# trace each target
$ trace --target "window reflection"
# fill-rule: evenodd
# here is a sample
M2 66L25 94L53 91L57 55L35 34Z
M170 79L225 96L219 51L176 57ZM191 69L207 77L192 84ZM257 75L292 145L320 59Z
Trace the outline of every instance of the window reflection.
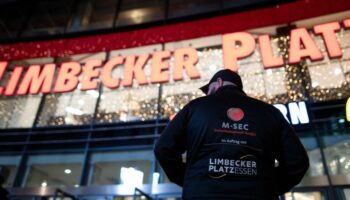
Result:
M342 191L344 191L345 199L350 199L350 189L348 188L347 188Z
M325 175L325 172L322 160L320 149L318 145L317 141L313 133L309 132L311 133L303 133L303 135L300 139L304 147L307 151L309 158L310 166L304 178L304 179L310 177L317 176L321 176Z
M54 1L37 1L32 5L33 7L31 11L32 14L25 29L22 33L23 37L24 36L51 35L60 34L64 32L68 24L73 3L73 1L69 0L58 0Z
M42 155L40 156L33 156L29 158L27 172L27 177L24 184L27 187L35 187L64 186L78 186L79 184L83 157L78 155Z
M109 28L113 26L114 18L115 18L115 14L118 2L118 0L107 0L101 1L95 0L91 0L87 2L84 14L82 19L82 23L80 29L83 30L92 29L105 28Z
M98 108L98 112L96 116L96 123L103 123L124 122L129 121L142 121L156 119L157 113L159 86L154 84L145 85L139 86L136 80L133 80L132 86L128 87L123 87L123 82L122 80L118 88L114 89L110 89L104 86L100 103ZM113 51L110 54L110 59L119 56L137 55L136 57L144 53L150 53L161 49L161 45L153 45L139 48L135 48ZM150 76L152 60L150 58L145 65L143 70L148 81L150 80ZM124 73L124 66L120 65L112 71L112 77L122 77Z
M146 161L128 161L106 162L101 162L94 164L94 171L93 176L92 185L103 185L120 184L124 184L130 186L139 186L143 184L149 183L149 177L150 173L151 161L144 160Z
M4 183L4 187L12 187L13 182L16 174L17 166L15 165L4 165L0 164L0 175L4 178L5 182Z
M131 152L124 152L106 153L102 153L94 154L92 158L92 166L93 172L91 183L93 185L102 185L123 184L132 187L139 186L143 184L149 184L151 174L152 158L152 152L144 151L135 151Z
M349 55L350 49L350 40L348 36L350 35L350 31L348 30L341 29L337 36L343 52L342 58L329 60L326 48L324 43L322 37L318 36L313 36L314 41L315 40L318 47L324 55L324 60L316 62L312 62L307 58L307 63L309 71L311 82L310 88L307 88L313 101L324 101L332 99L340 99L348 97L350 94L349 82L350 80L350 70L349 63L350 59Z
M0 100L0 116L3 118L0 121L0 128L28 128L32 127L40 104L41 99L41 95L35 96L30 95L26 96L18 97L19 96L11 97L2 97Z
M169 3L169 18L173 18L180 17L188 16L198 14L210 12L217 11L220 9L220 1L210 0L170 0Z
M61 93L51 93L44 96L44 100L42 106L41 112L39 115L37 123L36 121L37 126L48 126L71 125L82 125L92 123L92 121L96 105L97 100L100 95L98 89L94 90L81 91L81 82L83 70L79 77L80 83L75 90L71 92ZM57 58L57 67L59 69L60 63L72 61L79 62L84 70L84 65L88 60L99 59L104 61L106 57L106 52L99 52L97 53L85 54L81 54Z
M120 11L118 14L117 20L116 22L116 26L120 26L136 24L144 23L148 22L157 21L163 19L164 19L164 5L165 1L159 0L150 0L146 1L138 0L130 0L126 1L122 1Z
M28 179L26 183L26 187L38 187L59 186L72 186L79 185L79 181L81 170L81 164L34 164L36 165L31 165L29 174Z
M42 94L18 96L14 94L15 95L9 96L2 95L0 99L0 116L2 116L2 120L0 120L0 128L28 128L33 126L36 115L41 102ZM1 87L6 87L13 70L14 66L21 66L26 67L32 64L41 64L48 61L49 63L52 59L50 58L41 58L37 59L30 59L26 60L12 61L7 68L7 70L1 80L0 83ZM21 84L20 80L18 84Z
M97 99L99 94L99 92L95 90L84 91L80 91L78 85L78 89L73 92L68 93L56 94L49 94L45 96L43 107L38 120L37 126L47 126L70 125L82 125L91 123L92 121Z
M326 198L325 194L320 192L293 192L291 193L286 193L285 195L285 199L288 200L325 200Z
M96 118L96 122L99 123L128 122L126 121L143 121L157 118L156 117L157 112L158 90L158 86L143 86L138 88L132 88L117 89L117 91L104 88L103 91L103 96L101 99Z
M342 136L334 136L324 137L324 140L327 140L329 145L325 150L325 155L330 174L333 175L341 175L341 174L345 175L350 174L350 135L344 135ZM329 143L334 143L332 144Z

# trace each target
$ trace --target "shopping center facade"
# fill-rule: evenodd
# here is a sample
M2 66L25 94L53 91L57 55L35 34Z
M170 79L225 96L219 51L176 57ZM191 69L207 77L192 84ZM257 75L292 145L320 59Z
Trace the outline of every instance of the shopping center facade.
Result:
M89 199L126 199L133 195L136 187L152 198L179 198L182 190L170 182L153 156L153 147L165 126L180 109L190 101L203 95L198 88L207 83L216 71L226 68L236 71L241 75L245 92L250 96L276 106L294 127L310 157L310 168L302 182L292 192L285 195L285 199L350 199L350 39L350 2L340 1L336 4L328 0L272 1L249 1L252 5L237 5L229 1L201 1L181 7L172 1L152 1L148 4L129 4L125 1L111 0L100 8L97 1L75 1L74 10L61 31L62 16L51 9L51 21L57 22L56 26L47 25L43 22L36 27L31 19L41 20L34 14L25 21L22 29L14 33L9 25L2 34L3 42L0 46L0 174L5 177L7 186L13 195L24 197L49 195L59 188L71 194ZM74 13L80 13L80 21ZM67 7L69 1L63 1Z

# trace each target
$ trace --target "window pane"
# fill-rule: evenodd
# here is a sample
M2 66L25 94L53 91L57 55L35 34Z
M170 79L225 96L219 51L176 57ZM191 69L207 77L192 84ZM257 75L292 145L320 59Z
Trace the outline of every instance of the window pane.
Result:
M22 8L18 6L18 2L13 2L15 3L8 3L0 6L0 38L15 38L17 35L19 30L21 29L26 18L26 13Z
M318 192L294 192L290 193L286 193L285 195L285 199L288 200L320 200L326 200L326 197L324 193Z
M40 156L33 156L29 158L27 172L27 178L25 184L26 187L35 187L58 186L75 186L79 185L83 156L77 155L42 155Z
M326 145L325 154L326 159L330 174L333 175L346 175L350 174L350 133L347 131L335 131L330 135L326 135L323 137Z
M106 162L102 162L94 164L94 171L92 183L94 185L101 185L122 184L133 184L137 185L149 183L149 178L151 165L151 161L141 160L139 161L126 161ZM130 179L134 178L134 180L130 180Z
M98 113L96 117L96 123L107 123L131 121L142 121L156 119L159 87L155 84L141 85L143 86L138 85L138 81L134 79L131 87L123 87L123 80L121 80L118 88L114 89L103 87L103 92L98 109ZM140 48L136 48L113 51L110 54L110 59L120 56L125 57L129 55L135 55L137 60L141 54L147 53L148 54L154 51L157 51L161 49L161 45L153 45ZM150 57L144 66L143 71L146 78L149 82L150 78L151 66L152 61ZM112 77L124 77L124 66L121 65L114 69L112 73Z
M4 183L4 187L12 187L16 173L17 167L20 161L20 156L0 156L0 175L4 178L5 182Z
M73 61L81 63L82 71L79 77L80 82L75 90L71 92L61 93L53 93L45 95L44 100L42 112L39 115L37 126L48 126L71 125L79 125L90 124L92 121L96 105L96 102L99 95L98 89L94 90L81 91L81 81L83 76L84 70L84 64L89 60L98 59L104 61L107 53L102 52L98 53L88 54L83 54L64 57L58 59L57 68L59 68L61 62L66 62Z
M116 22L116 26L122 26L136 24L144 23L149 22L156 21L164 19L164 2L166 1L158 0L150 0L146 1L138 0L129 0L127 1L122 1L122 2L119 14L118 12L118 17Z
M350 199L350 189L349 188L345 188L344 190L344 194L346 199Z
M113 26L114 19L116 14L115 14L118 2L118 0L107 0L101 1L95 0L91 0L87 2L86 8L83 16L81 28L80 26L81 31L82 30L94 29L105 28L109 28Z
M4 185L6 187L12 187L13 182L16 174L17 166L15 165L1 165L0 163L0 174L4 179L5 180Z
M242 7L251 6L262 5L268 3L274 3L277 1L273 0L247 0L243 1L231 0L222 0L224 9L240 8Z
M35 187L56 186L70 186L79 185L79 181L81 170L81 164L36 164L31 166L30 171L26 185L26 187ZM65 173L70 171L68 170L72 171L69 173Z
M25 128L32 127L40 104L42 96L41 94L33 95L16 96L15 94L7 97L8 96L2 95L0 98L0 116L2 116L2 120L0 120L0 128ZM5 88L8 82L13 70L14 66L23 66L25 70L29 65L34 64L41 64L44 62L49 62L53 59L47 58L41 58L39 59L24 60L16 61L12 61L7 68L7 70L1 80L0 85ZM25 76L22 73L22 78ZM21 81L17 84L20 85Z
M122 184L130 186L138 186L142 184L148 184L150 180L150 176L152 163L152 157L153 155L151 151L144 151L140 152L126 152L108 153L104 153L94 154L92 158L93 168L93 174L91 182L92 185L101 185Z
M303 136L300 138L302 143L307 151L309 158L310 166L304 178L305 179L309 178L307 177L321 176L325 175L325 172L322 160L320 149L317 143L316 139L312 133L311 132L309 133L303 133Z
M54 1L36 1L33 5L33 10L31 11L32 15L27 25L25 30L23 31L22 36L50 35L59 34L63 33L68 24L71 12L72 6L74 1L68 0L58 0Z
M220 1L214 0L169 0L169 14L168 18L173 18L186 16L209 12L214 11L218 11L220 8Z
M350 89L349 85L350 81L350 42L349 38L350 34L350 31L342 29L337 33L337 37L341 46L343 52L343 56L338 59L329 59L325 45L321 36L313 36L314 41L315 40L318 47L324 55L324 59L320 61L316 62L311 62L308 58L306 61L311 81L309 88L309 91L312 101L322 101L340 99L347 98L350 94Z
M27 128L32 127L36 116L41 99L41 95L30 95L26 96L18 97L19 96L11 97L1 97L0 102L0 116L3 118L0 122L0 128Z

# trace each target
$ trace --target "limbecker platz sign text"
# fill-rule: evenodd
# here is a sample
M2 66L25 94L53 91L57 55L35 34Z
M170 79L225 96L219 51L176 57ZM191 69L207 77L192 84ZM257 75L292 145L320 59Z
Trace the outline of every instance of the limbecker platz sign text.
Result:
M201 77L196 65L199 60L197 49L191 48L180 48L173 51L165 50L139 55L118 56L105 61L97 59L93 60L89 60L84 63L74 62L64 62L59 65L52 63L41 65L19 66L15 66L8 80L4 81L6 85L0 86L0 95L7 96L46 93L57 93L74 91L80 83L80 90L97 90L99 79L103 85L111 89L115 89L121 86L126 87L131 87L135 81L139 85L166 83L171 79L175 81L182 81L186 75L191 79L197 79ZM247 32L236 32L222 35L223 67L235 71L239 70L238 61L250 56L254 51L258 42L262 63L265 69L284 66L286 64L295 64L300 62L307 57L312 61L322 60L325 56L319 48L308 30L304 28L291 29L289 45L288 60L284 59L280 56L274 55L269 35L265 34L255 37L251 34ZM342 51L341 46L338 41L336 33L340 30L342 26L340 22L332 22L314 26L312 32L322 37L329 59L342 57ZM8 68L8 62L3 60L0 64L0 81ZM150 74L145 74L145 66L151 59ZM350 19L347 19L342 22L344 29L350 27ZM122 73L118 74L112 73L115 69L122 67Z

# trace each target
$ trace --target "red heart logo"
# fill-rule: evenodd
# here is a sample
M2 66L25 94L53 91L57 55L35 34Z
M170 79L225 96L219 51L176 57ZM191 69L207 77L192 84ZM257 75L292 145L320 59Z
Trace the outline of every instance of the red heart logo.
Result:
M238 108L230 108L227 110L227 114L228 118L229 118L234 121L241 121L239 120L243 119L244 115L244 113L242 109Z

